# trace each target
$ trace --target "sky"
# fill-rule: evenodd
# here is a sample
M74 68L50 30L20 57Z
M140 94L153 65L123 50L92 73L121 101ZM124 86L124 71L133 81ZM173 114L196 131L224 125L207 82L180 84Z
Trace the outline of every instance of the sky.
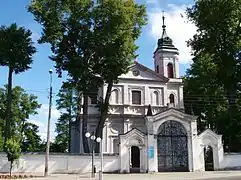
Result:
M53 102L51 124L51 138L53 141L55 134L55 124L60 114L55 105L56 95L64 79L58 78L56 74L55 75L54 63L48 58L51 54L50 46L47 44L36 44L41 35L41 26L36 22L34 20L33 16L27 11L27 7L31 0L2 0L0 7L0 25L9 25L16 22L18 26L24 26L32 31L32 37L38 52L34 55L32 68L24 73L13 76L13 85L16 86L18 85L25 89L27 92L38 96L38 102L43 105L38 111L38 115L32 116L29 120L39 126L40 134L43 139L46 139L46 135L48 111L48 92L50 79L49 74L49 69L54 69L53 78ZM194 0L135 0L139 3L145 4L147 8L148 18L148 24L142 29L142 33L136 43L139 47L137 53L139 56L138 61L144 65L153 69L153 53L157 45L158 38L160 38L162 31L162 11L165 11L167 35L172 39L174 44L179 50L180 75L184 75L191 62L190 48L187 47L186 42L189 39L196 33L196 27L187 21L185 14L185 9L193 4ZM8 68L0 67L0 87L7 83Z

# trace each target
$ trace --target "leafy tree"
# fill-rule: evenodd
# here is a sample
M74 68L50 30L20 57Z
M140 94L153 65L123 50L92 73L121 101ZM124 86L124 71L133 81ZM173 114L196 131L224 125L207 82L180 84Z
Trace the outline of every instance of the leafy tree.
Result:
M12 138L11 138L7 140L6 145L6 149L8 161L10 161L10 178L12 174L12 172L13 162L17 160L21 155L21 150L20 145L18 141Z
M0 152L3 152L4 151L4 147L3 149L4 145L4 139L2 135L0 137ZM2 133L1 132L1 134L2 134Z
M20 145L23 151L38 151L38 149L41 139L39 135L37 134L38 132L38 126L34 124L27 121L29 119L30 115L36 115L38 109L42 106L37 102L37 97L31 94L26 93L21 87L17 86L12 89L12 110L11 133L12 137L17 138L19 139L20 143ZM6 88L0 88L0 106L2 110L0 113L0 117L1 121L0 122L4 122L4 121L6 117L4 112L6 112L7 90L7 86L4 87ZM0 130L5 128L5 124L0 124ZM0 131L1 134L3 132L1 131Z
M94 21L96 22L95 31L98 40L96 43L97 47L94 52L97 52L98 61L97 68L97 72L102 78L104 82L107 86L107 88L100 110L101 115L98 124L96 133L96 137L102 137L102 133L105 121L107 117L108 111L109 101L111 94L113 84L117 82L119 76L128 72L129 68L136 56L135 51L139 48L135 43L141 32L141 28L146 24L146 10L144 5L140 5L131 0L124 1L120 0L119 1L113 0L104 0L100 2L100 5L95 8L94 15Z
M84 99L83 104L83 125L82 134L84 149L85 153L89 151L88 142L84 135L87 130L88 106L88 94L95 91L102 83L101 79L92 73L94 64L95 54L93 47L96 40L93 33L93 21L91 17L93 12L94 4L92 0L73 0L69 1L45 0L32 1L32 2L28 10L33 13L36 21L37 21L43 25L43 35L40 40L40 44L46 42L51 44L51 48L53 53L52 60L56 62L56 69L60 76L61 76L62 71L67 71L69 77L71 77L71 82L77 86L78 91L83 92ZM78 117L78 121L80 121L80 114Z
M41 139L39 135L37 134L39 133L38 126L32 123L26 122L23 126L23 132L22 137L21 148L23 152L40 152L41 150Z
M77 85L76 89L83 94L84 98L83 107L83 124L82 135L84 148L85 152L88 152L87 140L84 135L87 129L88 108L88 96L96 93L99 87L105 83L108 84L105 98L100 107L101 115L96 132L97 136L101 136L103 127L108 111L108 104L111 93L112 86L117 80L120 75L127 72L129 67L136 56L135 51L137 48L134 41L140 36L141 28L146 22L146 17L145 6L136 4L133 0L104 0L100 1L96 4L93 0L72 0L68 1L46 0L35 0L30 5L29 10L35 16L35 20L43 25L43 35L39 42L45 42L50 43L53 54L52 58L56 63L57 72L67 71L72 83Z
M11 24L9 27L3 26L0 27L0 66L7 66L9 70L8 77L8 96L7 101L6 116L5 121L6 119L5 136L5 142L10 136L10 124L12 119L11 114L12 106L11 108L12 100L11 92L12 90L12 79L13 73L18 74L25 71L30 68L30 64L31 65L33 60L32 59L33 54L36 52L36 48L33 45L33 43L31 37L31 31L26 29L22 27L18 28L16 24Z
M216 126L222 127L222 130L225 135L225 143L229 146L229 150L236 151L241 148L240 136L241 132L240 133L241 122L239 117L240 115L240 105L238 101L240 95L238 93L240 79L241 75L240 71L241 59L240 49L241 43L241 13L240 9L241 5L241 1L237 0L224 0L220 1L216 0L202 0L200 1L196 1L192 7L187 9L187 13L189 20L197 26L197 34L187 43L193 48L193 55L195 56L194 63L197 67L199 62L210 66L205 68L206 76L201 76L201 72L196 72L197 77L194 76L194 79L200 76L202 82L207 81L205 84L210 86L206 86L207 93L203 88L201 92L210 97L221 98L220 102L221 112L217 111L218 117L214 117ZM228 103L225 108L225 98ZM215 108L210 108L213 109L208 112L212 113ZM208 68L213 70L213 72L208 71ZM196 71L194 68L192 74ZM217 121L220 117L222 120ZM228 111L224 111L226 107ZM200 70L202 68L195 68Z
M71 124L73 121L77 116L76 114L77 110L77 99L75 95L76 93L75 89L73 87L65 86L67 84L63 84L57 96L58 96L57 103L57 109L60 110L61 114L56 124L56 129L57 135L55 139L55 143L59 146L59 152L66 152L66 149L69 153L70 152L71 144L70 145L71 135Z

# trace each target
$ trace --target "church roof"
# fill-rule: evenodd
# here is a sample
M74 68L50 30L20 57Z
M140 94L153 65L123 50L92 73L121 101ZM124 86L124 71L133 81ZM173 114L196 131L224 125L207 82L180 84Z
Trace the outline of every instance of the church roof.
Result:
M170 79L162 75L147 67L143 65L136 61L135 62L134 67L136 64L136 66L140 68L138 69L142 69L148 72L154 76L158 77L160 79L164 82L168 82L169 80Z
M164 14L162 18L163 19L163 23L162 28L163 29L161 38L159 39L158 40L157 46L158 45L156 50L154 53L155 55L156 51L158 51L159 49L166 50L173 50L178 51L178 49L173 45L173 41L172 40L167 34L166 30L165 19Z

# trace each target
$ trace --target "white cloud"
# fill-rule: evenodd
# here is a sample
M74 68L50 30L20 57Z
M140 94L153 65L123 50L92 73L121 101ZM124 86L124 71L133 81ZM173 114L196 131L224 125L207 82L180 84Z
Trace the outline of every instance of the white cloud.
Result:
M36 124L38 127L39 125L39 134L43 140L46 140L47 134L47 130L48 114L49 108L48 104L42 104L41 108L38 110L38 114L34 116L30 117L29 123L30 122ZM55 106L52 106L51 112L50 135L50 140L53 141L56 135L55 128L56 127L55 124L60 115L60 113L56 108Z
M165 13L166 20L165 21L168 36L172 39L174 44L179 50L180 54L179 59L181 64L185 64L190 63L192 58L190 53L191 49L187 47L186 41L193 37L197 30L196 26L187 21L187 16L186 18L185 12L186 8L190 5L184 5L177 6L173 4L168 4L167 9ZM156 8L155 9L151 9L148 14L149 16L149 24L150 32L152 36L156 40L161 37L162 31L162 10L164 9Z

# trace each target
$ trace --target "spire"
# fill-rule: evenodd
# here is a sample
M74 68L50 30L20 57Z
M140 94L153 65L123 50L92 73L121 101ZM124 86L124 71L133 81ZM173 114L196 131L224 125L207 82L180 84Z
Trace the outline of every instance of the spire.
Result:
M165 19L166 19L164 15L164 11L162 11L163 15L162 13L162 35L160 39L158 39L158 41L157 46L158 44L156 51L154 53L159 49L166 49L174 51L178 51L176 47L173 44L173 42L171 38L167 35L166 28Z
M162 38L168 37L166 32L166 28L165 21L164 11L161 12L163 13L162 18L163 22L162 27L163 31L162 32Z
M153 116L151 106L149 103L147 114L147 116Z

